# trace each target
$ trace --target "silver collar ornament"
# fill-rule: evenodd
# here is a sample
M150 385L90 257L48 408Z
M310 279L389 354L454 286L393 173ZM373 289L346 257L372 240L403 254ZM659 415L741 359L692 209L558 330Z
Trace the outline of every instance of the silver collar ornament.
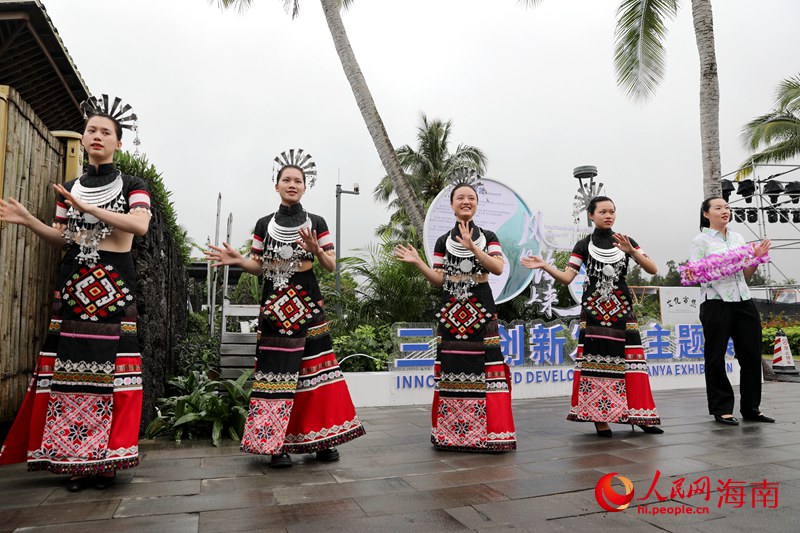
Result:
M304 223L294 227L286 227L279 224L276 220L276 215L273 216L268 224L266 241L262 259L262 270L264 278L272 282L276 290L281 290L287 287L291 276L296 273L306 253L297 242L300 238L300 230L305 229L310 229L312 224L307 212Z
M615 289L619 278L627 262L627 256L623 251L616 247L609 249L603 249L595 246L590 237L588 248L590 259L587 263L587 275L597 279L597 288L600 300L607 300Z
M91 267L95 265L99 259L98 249L101 241L112 233L114 228L110 225L94 216L87 213L82 213L71 206L67 212L67 221L62 235L69 243L76 242L80 247L80 251L77 257L78 262ZM109 184L97 187L87 187L82 184L80 178L75 182L71 190L71 194L82 203L90 205L113 212L123 212L126 204L125 197L123 193L123 180L121 174L118 170L117 175Z
M472 296L472 289L477 283L474 279L484 273L485 271L471 251L456 241L455 241L449 233L445 244L447 252L443 265L444 279L443 289L458 300L465 300ZM479 236L474 242L478 249L484 249L486 245L486 237L479 229Z

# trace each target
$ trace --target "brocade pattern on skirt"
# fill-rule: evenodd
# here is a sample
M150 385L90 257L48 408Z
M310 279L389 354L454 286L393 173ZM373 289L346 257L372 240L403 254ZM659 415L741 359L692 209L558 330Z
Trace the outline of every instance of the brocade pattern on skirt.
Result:
M77 249L72 248L63 259L52 307L52 314L44 344L23 403L0 453L0 464L27 461L29 470L41 470L78 475L130 468L139 465L138 434L141 416L142 394L141 361L137 337L137 312L134 297L136 281L131 254L100 251L100 261L92 268L76 262Z
M510 371L504 360L500 347L494 303L488 283L480 283L473 288L473 296L465 301L446 297L438 314L437 356L434 368L435 387L432 409L432 442L437 449L472 452L496 452L516 450L516 438L510 399L511 386Z
M336 446L366 434L356 414L344 377L335 356L317 282L312 271L293 274L287 288L275 291L270 281L266 282L262 296L253 387L241 447L243 452L261 455L283 453L310 453Z
M581 315L580 330L570 410L566 419L576 421L621 423L644 425L657 425L661 423L651 392L646 360L637 323L632 314L626 291L618 290L612 293L609 299L600 302L594 293L585 300Z

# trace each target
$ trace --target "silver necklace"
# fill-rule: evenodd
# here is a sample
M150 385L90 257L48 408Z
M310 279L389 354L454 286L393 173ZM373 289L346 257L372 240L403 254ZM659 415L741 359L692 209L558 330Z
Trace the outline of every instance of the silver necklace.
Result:
M597 286L601 301L608 299L616 286L616 282L622 271L626 262L627 256L623 251L616 247L609 249L603 249L595 246L590 236L588 248L590 257L594 260L587 264L589 275L598 278Z
M443 289L459 300L466 300L472 295L471 288L477 284L474 278L483 272L478 264L478 272L475 271L477 263L473 252L458 242L449 233L445 243L448 254L453 257L454 261L447 257L445 259L444 272L445 276ZM486 239L484 234L479 230L479 237L473 242L478 249L485 249Z
M87 213L82 213L71 206L67 212L67 221L62 236L69 242L78 242L81 251L77 256L78 262L93 267L99 259L99 246L101 241L112 234L114 227ZM70 193L80 202L114 212L124 212L125 204L125 198L123 192L124 185L121 172L117 170L117 176L108 184L97 187L86 187L81 181L83 177L79 178L74 184Z
M267 227L268 240L265 244L264 257L262 268L264 278L272 281L275 289L280 290L288 286L290 277L298 270L305 251L297 244L302 229L310 229L312 225L310 218L306 212L306 220L298 226L291 227L283 226L278 223L274 214L270 220Z

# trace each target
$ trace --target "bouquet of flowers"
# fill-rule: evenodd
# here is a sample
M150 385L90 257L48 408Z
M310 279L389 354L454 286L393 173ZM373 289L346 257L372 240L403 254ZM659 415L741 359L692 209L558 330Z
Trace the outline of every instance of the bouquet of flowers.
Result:
M711 255L696 261L691 261L679 267L681 282L685 286L711 282L722 278L731 276L744 269L771 261L768 253L760 257L755 255L755 243L750 244L730 250L724 253Z

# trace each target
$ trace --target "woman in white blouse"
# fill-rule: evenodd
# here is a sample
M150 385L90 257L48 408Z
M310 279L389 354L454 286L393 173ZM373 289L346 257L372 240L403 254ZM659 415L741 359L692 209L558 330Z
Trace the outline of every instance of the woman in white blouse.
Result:
M734 351L740 366L740 413L745 420L771 423L775 420L760 412L761 388L761 321L746 283L757 269L753 266L718 280L701 284L700 320L702 324L705 338L705 375L709 412L717 422L727 425L738 425L738 421L733 415L734 393L725 371L725 356L729 338L733 339ZM727 227L731 217L731 211L726 201L719 197L710 197L702 203L700 218L700 232L691 243L689 261L696 261L711 255L723 254L728 251L747 245L743 237ZM758 258L769 252L770 241L766 240L755 245L754 253Z

